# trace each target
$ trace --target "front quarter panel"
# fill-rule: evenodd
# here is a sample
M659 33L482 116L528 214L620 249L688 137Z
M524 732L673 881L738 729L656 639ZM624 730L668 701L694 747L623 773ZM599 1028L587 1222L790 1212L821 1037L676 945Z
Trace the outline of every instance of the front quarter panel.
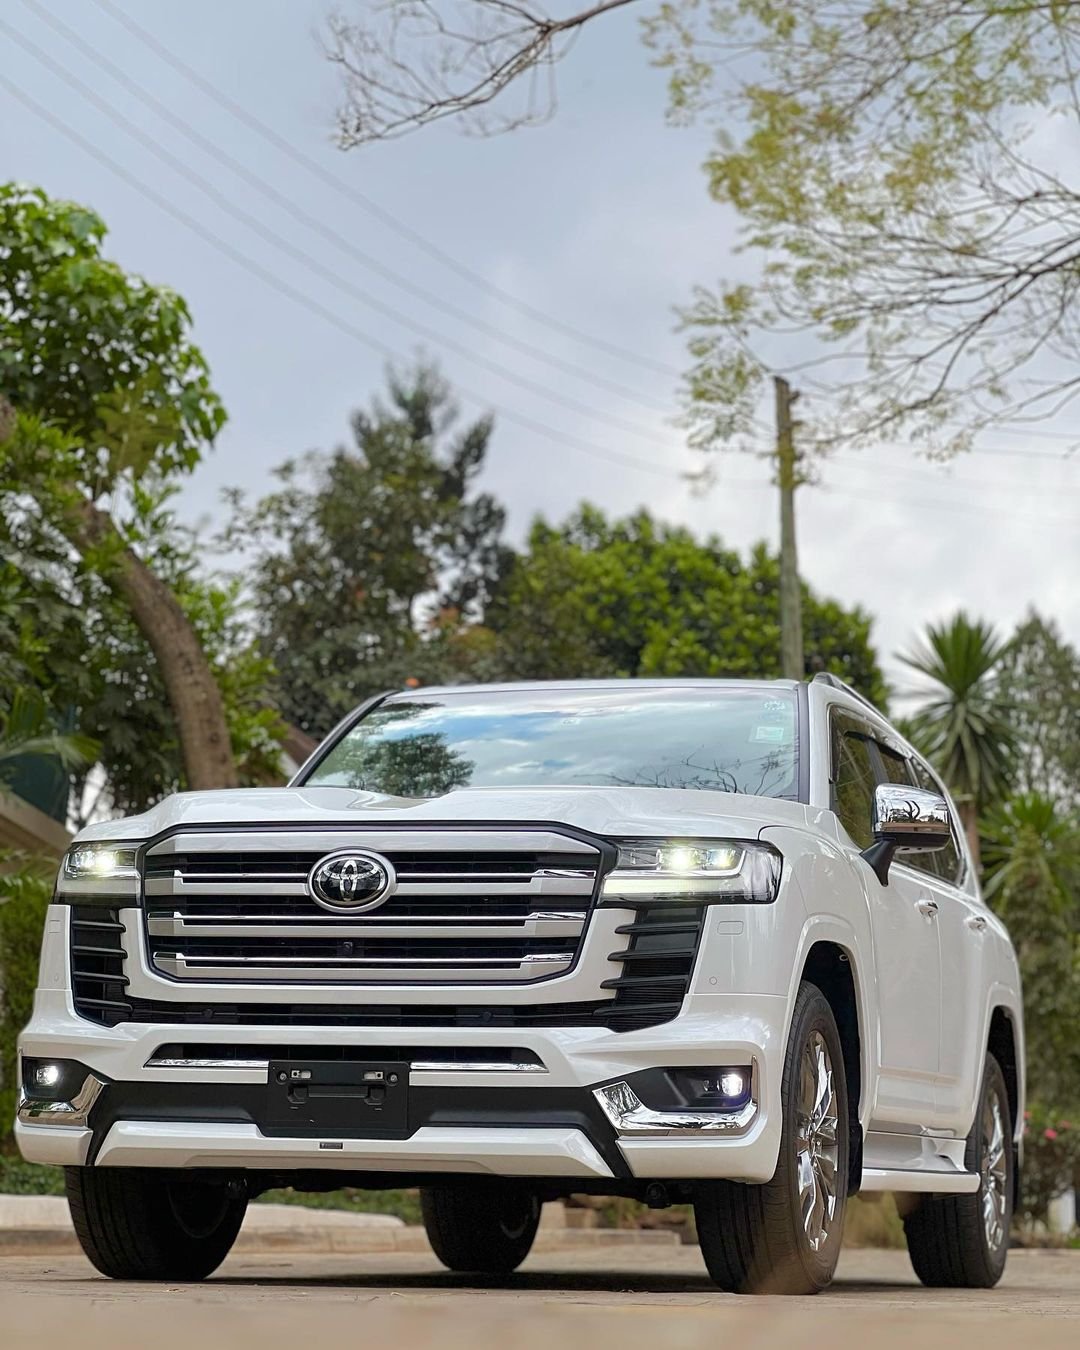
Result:
M879 1023L869 901L865 888L842 849L827 836L815 831L772 826L763 829L759 837L777 847L784 856L784 873L789 887L799 895L802 920L798 931L787 943L786 994L789 1017L811 949L820 942L835 945L846 955L851 965L858 1011L862 1058L859 1118L866 1129L875 1099L879 1060Z

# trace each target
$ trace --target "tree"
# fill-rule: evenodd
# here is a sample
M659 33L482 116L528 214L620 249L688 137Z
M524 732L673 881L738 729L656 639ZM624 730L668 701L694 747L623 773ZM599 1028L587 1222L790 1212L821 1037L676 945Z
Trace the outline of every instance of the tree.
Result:
M1080 388L1075 361L1080 245L1080 191L1069 150L1080 132L1080 18L1074 5L1025 0L1001 6L943 0L795 0L780 6L763 0L679 0L661 7L647 28L657 58L669 71L675 116L716 118L721 130L706 166L712 195L740 214L744 245L763 260L758 282L741 279L699 292L686 318L694 331L697 391L713 389L718 404L755 398L767 350L775 366L796 340L804 357L808 337L823 344L812 363L835 362L841 377L822 386L816 443L825 450L842 436L858 441L906 433L943 456L967 447L980 429L994 422L1051 416ZM720 52L753 52L738 79ZM707 401L696 410L707 428L710 412Z
M1023 982L1029 1085L1032 1099L1071 1113L1080 1107L1080 1047L1074 1030L1080 1022L1080 820L1064 812L1052 799L1033 791L1010 797L984 817L986 897L1009 927L1017 952Z
M996 674L1007 646L986 623L970 619L960 611L946 625L928 625L924 639L900 659L929 683L911 720L912 735L960 799L958 804L975 862L979 863L978 813L1007 794L1016 739L1010 707L1003 702Z
M152 651L174 715L189 787L233 786L236 775L221 694L192 625L177 597L141 557L136 517L138 494L194 467L224 421L224 410L210 386L205 359L189 337L190 315L176 294L128 275L101 255L105 224L86 208L50 199L42 191L0 185L0 393L17 415L3 417L10 433L0 449L0 515L10 521L30 512L43 532L62 538L85 567L101 576L121 598Z
M1032 611L1017 629L1000 661L998 679L1002 701L1009 706L1017 744L1012 777L1017 791L1043 793L1074 812L1080 808L1080 653L1063 639L1056 625Z
M595 19L631 4L636 0L598 0L577 12L556 19L528 3L508 3L504 0L391 0L385 5L369 8L358 22L333 12L327 22L325 53L341 73L344 97L338 112L339 139L345 147L398 136L440 119L459 118L467 129L483 133L543 122L554 111L554 70L582 28Z
M275 687L281 711L298 726L314 735L324 735L338 718L369 695L412 678L429 684L486 652L486 635L474 629L509 553L500 540L505 513L490 495L474 490L493 431L490 417L461 427L449 388L433 368L422 364L409 372L388 374L388 399L352 416L354 447L280 466L281 490L250 507L234 492L235 517L230 536L253 551L249 576L255 623L263 649L278 670Z
M500 660L507 674L519 678L565 678L579 676L680 676L774 678L780 675L779 564L763 545L757 545L746 562L713 537L700 542L686 529L661 525L644 510L624 521L609 522L597 509L585 506L560 529L537 520L531 531L526 552L518 557L487 612L485 623L497 635ZM881 705L885 700L885 685L870 642L871 621L860 609L849 610L802 587L803 632L807 675L827 670L838 674Z
M40 521L30 514L0 517L0 551L8 560L0 569L0 712L12 690L40 701L52 726L74 726L96 743L96 753L66 774L70 787L70 817L80 827L102 806L126 814L142 811L166 794L187 785L175 719L165 685L151 649L124 602L97 571L86 568L60 535L40 528ZM191 624L221 692L231 747L241 783L280 782L280 744L285 727L265 696L271 673L267 659L253 649L234 582L223 583L206 574L200 565L200 541L178 523L164 500L141 494L136 517L140 556L174 595Z
M944 456L963 448L988 423L1051 415L1080 388L1075 361L1080 245L1080 188L1068 150L1080 132L1080 19L1073 4L1033 0L997 5L938 0L671 0L639 7L654 62L668 73L672 120L708 119L719 126L716 147L706 164L711 194L740 214L745 245L762 259L761 277L701 288L688 312L696 367L688 385L688 416L707 440L736 404L752 404L763 377L782 365L793 332L825 343L817 362L836 361L842 378L821 388L815 444L824 451L841 436L857 441L906 433ZM467 130L495 131L545 119L554 108L553 71L573 35L624 5L599 2L557 19L530 5L493 0L391 0L356 21L332 20L326 50L345 78L339 128L345 146L398 134L441 118L456 116Z

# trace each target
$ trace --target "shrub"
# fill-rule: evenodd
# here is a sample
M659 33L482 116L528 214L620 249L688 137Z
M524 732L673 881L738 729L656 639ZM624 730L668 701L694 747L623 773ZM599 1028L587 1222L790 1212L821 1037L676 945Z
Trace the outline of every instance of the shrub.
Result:
M1028 1226L1047 1222L1049 1206L1054 1199L1075 1184L1080 1176L1080 1128L1057 1113L1034 1104L1031 1110L1025 1112L1024 1157L1021 1181L1020 1215Z
M16 1094L16 1044L18 1035L30 1018L37 979L39 958L46 912L50 900L55 863L47 860L8 853L0 859L0 895L0 1148L9 1139L13 1128Z

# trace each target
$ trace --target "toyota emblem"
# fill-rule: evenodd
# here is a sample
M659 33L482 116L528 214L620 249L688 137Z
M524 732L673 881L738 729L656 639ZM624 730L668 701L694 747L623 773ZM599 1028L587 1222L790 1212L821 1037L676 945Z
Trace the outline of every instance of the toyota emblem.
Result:
M396 884L394 869L389 860L375 853L353 850L345 850L326 855L314 867L308 877L308 887L317 904L332 912L355 914L375 909L387 899Z

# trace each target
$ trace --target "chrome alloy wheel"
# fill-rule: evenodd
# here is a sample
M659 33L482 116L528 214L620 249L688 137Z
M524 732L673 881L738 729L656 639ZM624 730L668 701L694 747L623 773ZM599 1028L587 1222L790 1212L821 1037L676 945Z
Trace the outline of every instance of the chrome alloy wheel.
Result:
M984 1102L981 1121L982 1139L981 1186L980 1191L985 1235L989 1251L997 1253L1006 1239L1006 1223L1008 1207L1008 1141L1005 1134L1004 1115L1000 1096L996 1087L991 1087Z
M834 1086L833 1067L828 1047L820 1032L814 1031L806 1043L801 1057L795 1143L797 1152L796 1167L800 1214L808 1244L812 1251L819 1251L829 1236L837 1210L837 1177L839 1156L837 1095Z

